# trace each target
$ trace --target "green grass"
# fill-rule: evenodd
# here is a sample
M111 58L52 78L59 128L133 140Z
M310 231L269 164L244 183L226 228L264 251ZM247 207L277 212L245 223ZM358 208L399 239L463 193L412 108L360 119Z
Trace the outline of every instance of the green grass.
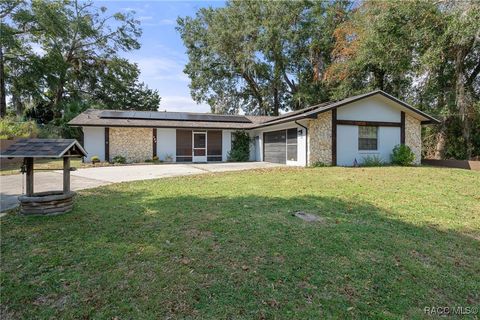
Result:
M480 173L462 170L430 168L333 168L281 169L206 175L118 184L80 192L74 211L66 215L46 217L25 217L11 214L1 218L1 298L3 318L63 318L134 319L181 318L359 318L426 318L424 306L452 306L479 307L480 300ZM320 223L308 223L290 215L299 209L323 217Z

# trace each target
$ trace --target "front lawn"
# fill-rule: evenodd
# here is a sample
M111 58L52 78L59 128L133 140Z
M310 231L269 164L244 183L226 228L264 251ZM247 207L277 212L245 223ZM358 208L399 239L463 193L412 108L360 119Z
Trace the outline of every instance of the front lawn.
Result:
M1 318L50 318L145 319L168 318L358 318L425 318L424 307L480 307L480 176L478 172L451 169L386 167L382 168L348 168L280 169L206 175L118 184L80 192L74 211L63 216L41 217L24 217L12 214L1 218ZM308 223L291 215L298 210L321 216L320 222Z

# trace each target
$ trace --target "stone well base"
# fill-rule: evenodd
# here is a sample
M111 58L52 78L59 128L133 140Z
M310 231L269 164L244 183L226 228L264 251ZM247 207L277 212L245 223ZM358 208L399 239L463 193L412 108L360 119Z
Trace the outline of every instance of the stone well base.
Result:
M63 193L63 191L50 191L46 192L36 193L32 196L28 196L24 195L18 197L20 204L20 212L25 215L31 215L35 214L42 215L50 215L59 214L71 211L73 207L73 200L75 192L71 191L67 193Z

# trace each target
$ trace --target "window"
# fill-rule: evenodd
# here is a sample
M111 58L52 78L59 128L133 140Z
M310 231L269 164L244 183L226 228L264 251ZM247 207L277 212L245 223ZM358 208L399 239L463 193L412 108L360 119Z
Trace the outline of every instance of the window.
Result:
M292 161L297 161L297 130L298 129L294 128L292 129L288 129L287 132L287 160Z
M358 129L359 129L358 140L358 146L359 150L377 150L378 144L378 127L372 126L359 126Z

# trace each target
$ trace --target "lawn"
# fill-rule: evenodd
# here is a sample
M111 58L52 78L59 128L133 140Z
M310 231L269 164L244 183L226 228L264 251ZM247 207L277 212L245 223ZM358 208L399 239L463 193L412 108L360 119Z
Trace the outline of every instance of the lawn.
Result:
M51 318L144 319L169 318L313 318L425 318L424 307L480 307L480 176L478 172L452 169L387 167L383 168L345 168L279 169L206 175L118 184L80 192L74 211L66 215L46 217L24 217L12 214L1 218L1 301L3 318ZM307 223L291 215L298 209L322 217L320 222Z

